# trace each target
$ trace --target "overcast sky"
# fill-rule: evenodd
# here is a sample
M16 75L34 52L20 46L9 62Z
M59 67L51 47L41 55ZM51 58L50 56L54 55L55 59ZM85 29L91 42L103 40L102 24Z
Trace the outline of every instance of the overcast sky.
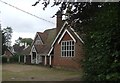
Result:
M55 28L56 18L51 18L56 12L58 9L58 7L52 7L51 9L52 2L44 12L43 8L43 4L42 6L41 3L36 6L30 6L36 2L34 1L38 1L36 0L1 0L4 1L14 6L31 13L32 14L39 16L41 18L45 19L54 23L55 24L50 23L40 19L34 17L21 11L16 9L1 2L0 3L0 19L2 27L2 28L6 28L8 26L12 28L13 29L12 40L12 45L14 44L16 39L18 39L18 37L29 38L30 38L34 39L35 33L38 32L42 32L47 29L54 28Z

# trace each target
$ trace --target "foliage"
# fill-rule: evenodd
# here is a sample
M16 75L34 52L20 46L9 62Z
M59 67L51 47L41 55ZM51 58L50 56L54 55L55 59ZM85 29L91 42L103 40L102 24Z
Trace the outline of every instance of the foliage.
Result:
M84 76L86 80L90 80L92 79L94 81L109 80L116 80L116 81L120 79L120 49L118 48L120 45L120 34L119 36L120 31L118 19L118 4L116 3L106 3L104 8L99 12L96 13L96 17L89 23L87 24L86 28L89 28L87 32L86 45L85 43L86 49L86 53L84 67L85 74Z
M2 56L2 63L7 63L7 58L6 57Z
M2 31L2 54L4 54L4 51L8 48L6 47L10 47L11 43L12 33L12 28L10 27L6 27L8 28L4 28Z
M10 47L11 43L12 33L12 28L10 27L6 27L8 28L4 28L2 31L4 35L5 39L4 38L5 44L6 46Z
M9 63L18 63L19 57L19 55L18 54L14 54L13 56L9 58ZM7 57L3 56L2 57L2 63L7 63ZM25 61L24 60L24 57L21 55L20 54L21 62Z
M14 63L18 62L18 55L13 55L10 59L10 63Z
M18 44L23 43L27 43L27 45L31 45L33 40L34 39L29 38L25 38L19 37L16 41L15 39L16 44L20 45Z
M5 44L5 37L3 32L2 35L2 54L3 56L4 52L7 48L7 46Z

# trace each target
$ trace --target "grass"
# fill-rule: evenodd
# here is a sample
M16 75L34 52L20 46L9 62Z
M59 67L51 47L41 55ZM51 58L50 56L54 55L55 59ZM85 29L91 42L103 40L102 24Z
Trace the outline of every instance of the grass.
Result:
M63 81L67 79L78 78L80 78L79 81L81 78L82 75L80 71L73 71L61 69L58 69L46 67L33 65L16 64L15 64L3 64L2 71L2 80L5 81Z

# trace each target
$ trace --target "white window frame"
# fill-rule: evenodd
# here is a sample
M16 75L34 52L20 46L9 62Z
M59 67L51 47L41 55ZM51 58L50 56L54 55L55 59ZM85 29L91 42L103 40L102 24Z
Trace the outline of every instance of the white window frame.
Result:
M72 40L63 41L61 42L61 57L74 57L75 56L75 42ZM65 46L65 48L67 48L68 45L68 48L70 48L70 50L66 49L65 50L62 49L63 46ZM65 56L62 55L62 52L65 51L65 53L66 53ZM70 54L70 56L66 54L68 53L71 52ZM72 46L74 46L74 49L72 49ZM63 45L63 42L65 43L65 45ZM73 54L72 51L74 52L74 55L72 55ZM74 44L72 44L72 42L74 42ZM70 43L67 45L67 43ZM71 43L71 44L70 44Z

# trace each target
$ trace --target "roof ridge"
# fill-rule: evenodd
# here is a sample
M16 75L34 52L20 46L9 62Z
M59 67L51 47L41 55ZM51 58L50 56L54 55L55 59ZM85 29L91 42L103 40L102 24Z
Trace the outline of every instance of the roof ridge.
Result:
M46 29L44 32L51 30L53 30L57 28L52 28L50 29Z

